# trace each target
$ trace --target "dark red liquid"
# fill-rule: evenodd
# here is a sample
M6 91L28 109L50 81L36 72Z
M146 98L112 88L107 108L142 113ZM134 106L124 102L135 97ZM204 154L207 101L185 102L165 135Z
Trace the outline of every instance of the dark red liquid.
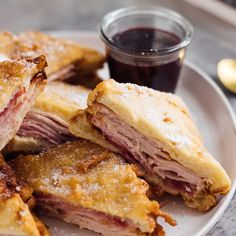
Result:
M108 49L107 56L111 77L119 82L127 82L134 83L162 91L170 92L174 92L176 87L181 66L182 60L177 51L168 60L154 62L155 60L151 62L144 58L141 62L136 60L131 57L119 55ZM180 39L175 35L158 29L150 28L133 28L117 34L112 37L112 44L118 48L128 53L132 53L138 57L142 55L154 55L158 56L160 51L169 47L174 46L180 42Z

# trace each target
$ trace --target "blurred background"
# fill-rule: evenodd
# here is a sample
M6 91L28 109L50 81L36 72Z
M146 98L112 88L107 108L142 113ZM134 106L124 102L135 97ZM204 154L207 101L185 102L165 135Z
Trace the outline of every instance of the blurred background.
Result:
M220 0L223 2L234 7L236 7L236 1L234 0Z

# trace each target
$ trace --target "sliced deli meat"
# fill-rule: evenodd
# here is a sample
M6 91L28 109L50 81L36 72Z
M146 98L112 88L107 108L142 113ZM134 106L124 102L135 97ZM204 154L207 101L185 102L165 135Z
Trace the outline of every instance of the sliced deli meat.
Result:
M153 90L148 88L130 84L120 84L112 80L107 80L99 84L89 96L88 103L88 108L84 111L78 111L77 115L71 119L70 126L70 130L74 135L88 139L110 149L111 145L113 150L121 154L131 163L137 164L143 171L144 177L148 182L162 190L174 194L180 194L185 201L186 205L204 211L208 210L217 203L217 196L226 194L229 191L231 183L230 179L220 164L209 154L204 146L199 133L184 102L178 96ZM77 120L83 115L85 124L83 127ZM91 133L95 133L97 138L91 139Z
M46 64L45 57L42 56L34 59L10 60L0 62L0 151L11 140L18 130L26 114L30 109L37 95L42 92L46 84L46 77L44 71Z
M36 139L43 140L49 144L50 145L57 145L67 141L75 139L75 137L69 132L68 125L64 120L60 120L58 117L54 116L49 113L46 113L32 110L28 113L23 122L17 134L19 136L27 137Z
M161 226L157 223L157 218L162 217L173 226L177 223L170 216L160 210L159 205L156 201L149 200L146 194L148 189L148 184L143 180L138 178L132 166L126 163L120 156L105 149L100 146L85 140L79 140L60 145L38 155L31 155L19 157L11 163L11 165L16 174L17 178L34 189L34 193L41 210L53 216L64 220L70 223L76 224L83 228L89 229L107 236L118 235L122 236L133 235L164 235L164 231Z
M37 97L31 110L27 114L16 136L11 141L4 150L7 153L15 152L32 153L39 152L53 146L58 145L67 141L71 141L76 139L69 130L68 120L76 113L77 109L83 109L87 107L87 98L90 90L82 86L77 86L61 83L63 82L53 82L48 84L43 93L38 96Z

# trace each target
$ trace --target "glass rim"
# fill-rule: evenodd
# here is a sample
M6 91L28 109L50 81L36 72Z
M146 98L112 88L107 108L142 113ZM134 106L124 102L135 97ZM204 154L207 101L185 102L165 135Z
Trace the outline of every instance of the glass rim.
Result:
M191 41L193 33L193 27L189 21L184 17L180 14L172 10L162 7L144 7L131 7L121 8L108 13L103 18L100 24L100 35L103 42L111 48L123 54L126 54L130 56L138 56L142 57L153 56L159 56L168 54L174 52L178 51L186 47ZM155 16L163 16L175 22L179 23L183 30L185 34L178 44L161 49L157 51L156 50L152 51L144 51L146 50L140 51L136 50L132 51L127 51L114 45L114 44L107 36L104 31L104 25L106 24L110 25L110 24L118 19L125 17L125 16L143 14L147 14L150 13Z

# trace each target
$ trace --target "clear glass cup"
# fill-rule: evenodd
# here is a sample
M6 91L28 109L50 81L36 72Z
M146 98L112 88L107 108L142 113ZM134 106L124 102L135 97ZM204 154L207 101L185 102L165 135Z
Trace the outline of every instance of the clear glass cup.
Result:
M192 38L193 28L189 22L182 16L174 11L159 7L128 7L111 12L104 16L100 26L100 36L106 46L107 59L111 77L119 82L128 82L146 86L159 90L167 92L174 92L177 84L179 75L185 54L186 48Z

